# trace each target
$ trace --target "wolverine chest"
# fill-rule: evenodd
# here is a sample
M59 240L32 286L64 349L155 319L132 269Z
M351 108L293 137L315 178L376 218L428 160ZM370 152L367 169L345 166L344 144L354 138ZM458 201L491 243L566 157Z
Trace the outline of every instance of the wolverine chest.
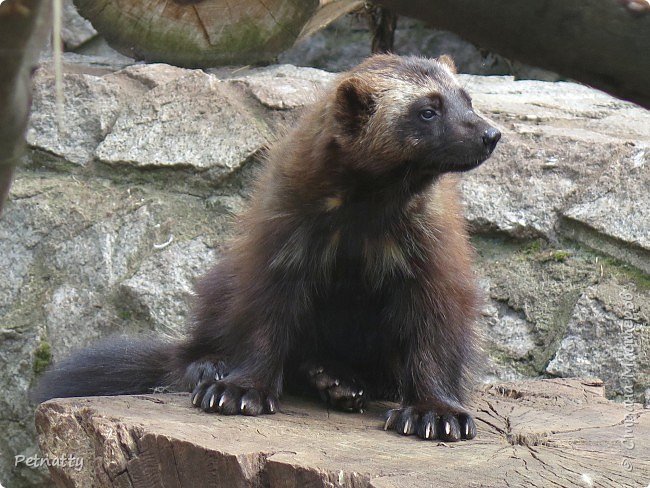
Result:
M315 327L308 327L309 333L313 335L319 350L323 350L343 360L350 361L360 360L365 361L372 357L379 356L382 349L382 323L386 314L385 309L388 299L386 286L377 287L368 280L366 267L361 259L340 260L334 267L332 278L323 284L310 312Z
M355 289L378 290L391 281L416 278L423 261L427 259L426 239L415 225L391 225L369 219L365 220L360 212L352 219L319 219L305 222L289 231L273 250L269 259L270 267L283 276L311 282L322 292L329 290L337 290L346 283L353 283Z

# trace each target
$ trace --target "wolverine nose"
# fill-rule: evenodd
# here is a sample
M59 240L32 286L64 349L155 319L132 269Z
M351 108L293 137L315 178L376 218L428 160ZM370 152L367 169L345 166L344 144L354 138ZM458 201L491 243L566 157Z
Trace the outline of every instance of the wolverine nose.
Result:
M482 139L485 145L491 153L493 151L501 137L500 131L495 128L491 127L487 129L483 134Z

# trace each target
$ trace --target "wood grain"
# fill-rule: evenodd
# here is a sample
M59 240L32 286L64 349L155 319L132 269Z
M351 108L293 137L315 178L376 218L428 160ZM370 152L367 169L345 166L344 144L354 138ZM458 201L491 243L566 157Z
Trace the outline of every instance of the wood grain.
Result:
M258 417L228 417L206 414L190 407L187 395L177 394L52 400L41 405L35 415L43 454L53 458L72 454L85 460L83 470L50 468L58 486L145 487L153 486L176 487L417 487L440 486L469 487L646 487L650 481L650 411L635 405L626 408L605 399L600 381L560 380L518 381L490 386L477 393L473 407L477 414L479 433L475 440L451 444L429 442L382 431L381 415L388 404L377 404L363 414L350 414L328 411L319 404L296 398L285 399L282 414ZM635 443L631 450L622 443L626 436Z

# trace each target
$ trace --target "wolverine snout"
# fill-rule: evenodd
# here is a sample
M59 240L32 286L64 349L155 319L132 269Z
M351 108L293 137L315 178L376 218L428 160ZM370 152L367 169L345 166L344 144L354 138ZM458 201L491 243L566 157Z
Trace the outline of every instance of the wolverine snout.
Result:
M484 144L490 153L492 153L501 137L501 132L497 129L493 127L489 127L489 128L485 130L482 136L482 140Z

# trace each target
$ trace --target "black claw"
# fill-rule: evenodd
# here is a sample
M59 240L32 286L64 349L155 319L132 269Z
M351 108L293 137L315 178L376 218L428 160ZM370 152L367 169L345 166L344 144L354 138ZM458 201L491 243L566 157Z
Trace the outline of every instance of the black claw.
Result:
M439 438L444 441L451 442L455 442L461 440L461 431L459 422L455 415L449 414L440 417L438 425Z
M308 362L301 365L300 369L313 388L317 391L321 399L326 403L337 409L348 411L358 411L364 409L367 397L363 396L364 391L359 381L350 372L346 371L336 364L324 366L321 364Z
M454 442L464 439L473 439L476 435L476 425L470 414L452 411L439 416L435 410L425 410L415 407L404 407L398 409L388 410L383 430L393 430L402 435L410 435L414 433L419 437L426 440L432 440L437 439L448 442Z
M198 406L199 404L199 400L200 396L199 392L195 391L194 390L191 394L191 402L194 406Z
M218 399L220 395L221 389L218 384L212 383L206 390L203 397L200 407L206 412L213 412L217 411L217 405Z
M401 412L395 424L395 429L399 434L404 435L410 435L415 433L418 419L418 415L414 412L413 408L404 408Z
M417 434L420 438L427 440L433 440L438 438L438 428L437 415L433 412L428 412L422 415L418 423Z
M324 390L331 387L335 384L335 380L328 375L323 373L318 373L313 379L314 386L319 390Z
M276 398L272 396L268 396L266 399L264 407L264 411L269 414L275 414L279 409L279 407L278 402Z
M256 390L250 390L241 397L239 404L239 409L241 414L245 415L256 416L262 413L263 411L262 399L260 393Z
M206 390L209 384L202 382L195 386L191 393L191 401L194 406L200 406Z
M226 365L222 360L215 363L211 361L197 361L190 364L185 370L184 381L188 387L188 391L192 391L200 384L206 382L223 379L227 374Z
M228 374L225 363L223 361L219 361L215 366L215 371L214 375L212 379L217 380L221 380L225 378Z
M256 416L263 413L274 413L279 410L277 398L272 395L268 395L259 390L251 388L247 389L219 380L213 379L209 381L204 381L195 386L191 393L190 398L193 405L208 413L217 412L224 415L232 415L239 414L251 416Z
M391 430L394 426L396 422L400 415L400 409L392 409L387 411L385 418L384 430Z
M472 438L476 437L477 431L476 425L473 419L470 415L464 413L458 414L458 419L460 427L461 434L461 438L467 440L474 439Z
M324 370L322 366L310 366L306 369L308 369L308 375L312 377L313 377L323 372L323 370Z
M239 401L241 397L241 390L237 387L231 385L227 386L219 399L217 409L218 407L218 412L224 415L234 415L239 413Z

